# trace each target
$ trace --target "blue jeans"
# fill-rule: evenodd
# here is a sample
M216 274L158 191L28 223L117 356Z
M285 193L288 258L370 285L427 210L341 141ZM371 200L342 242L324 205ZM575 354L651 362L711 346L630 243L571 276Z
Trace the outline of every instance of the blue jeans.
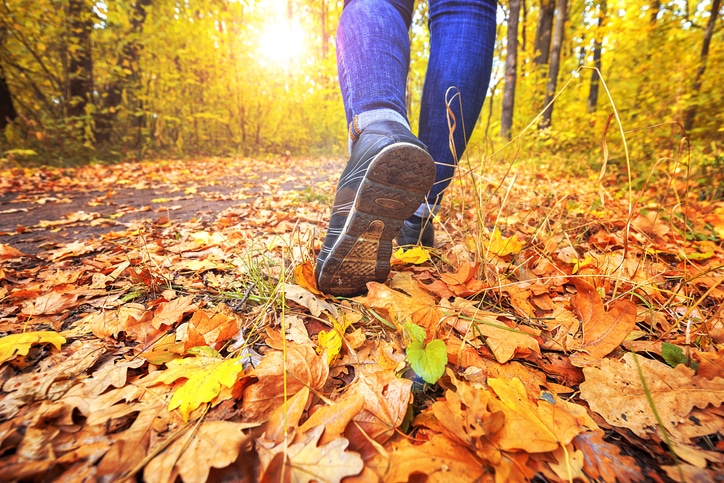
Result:
M429 0L430 55L422 96L418 137L427 147L437 166L436 183L416 215L424 217L437 210L443 190L447 187L454 173L455 161L460 158L479 116L487 91L491 73L496 27L496 0ZM338 28L337 43L338 72L351 140L367 126L380 120L396 120L409 126L406 110L406 83L410 60L409 30L412 17L414 0L346 0ZM458 91L460 96L449 103L456 125L454 133L454 152L450 142L446 99L450 100Z

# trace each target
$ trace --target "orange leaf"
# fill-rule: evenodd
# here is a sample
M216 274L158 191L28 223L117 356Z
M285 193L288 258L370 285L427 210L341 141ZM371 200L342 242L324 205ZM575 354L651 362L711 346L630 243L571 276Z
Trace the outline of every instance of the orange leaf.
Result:
M25 256L21 251L11 246L4 244L0 244L0 259L5 259L21 257Z
M164 302L160 303L155 311L151 323L154 328L159 329L162 325L171 326L181 321L181 320L185 314L196 309L196 305L192 302L193 298L192 296L185 296L173 300L169 302Z
M604 432L600 429L593 432L579 434L574 440L574 445L584 453L584 469L587 475L596 481L613 482L622 482L643 481L643 476L633 457L620 454L620 450L614 445L603 441Z
M612 303L609 311L605 312L602 300L595 288L587 282L573 277L572 282L579 292L571 298L571 305L578 311L581 318L583 331L583 348L593 357L604 357L618 347L635 327L636 319L636 307L633 302L623 299L618 299Z
M317 288L316 278L314 274L314 268L311 262L307 261L295 267L294 272L294 276L298 285L306 289L316 295L323 295L321 291Z

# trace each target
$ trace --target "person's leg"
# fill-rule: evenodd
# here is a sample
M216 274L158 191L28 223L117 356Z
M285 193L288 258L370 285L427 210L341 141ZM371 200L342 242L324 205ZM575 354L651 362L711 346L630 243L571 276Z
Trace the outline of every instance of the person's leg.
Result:
M339 181L326 237L317 261L316 276L320 290L335 295L354 295L364 292L368 281L384 282L389 274L392 242L406 218L413 214L434 182L435 174L434 162L421 142L410 133L405 106L405 94L410 52L408 31L412 14L413 0L349 0L345 5L338 30L338 66L340 83L349 127L351 157Z
M496 22L496 0L430 0L430 54L421 103L419 138L427 147L436 164L436 182L427 197L427 202L421 206L405 226L417 224L417 230L407 230L414 235L420 233L420 221L425 225L430 213L435 213L439 207L443 191L448 185L453 176L456 162L462 155L479 116L488 88L491 72L494 49ZM454 153L451 148L448 122L455 124L454 137ZM447 101L451 101L449 106L455 121L449 117ZM428 236L433 236L430 227Z
M337 31L337 60L339 81L352 141L364 127L379 120L393 120L408 125L405 100L406 86L410 57L409 27L411 22L414 0L346 0Z

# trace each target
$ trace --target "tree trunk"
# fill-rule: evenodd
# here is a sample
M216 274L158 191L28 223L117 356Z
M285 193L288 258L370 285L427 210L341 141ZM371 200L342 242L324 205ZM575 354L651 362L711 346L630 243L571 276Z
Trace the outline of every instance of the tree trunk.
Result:
M534 61L536 65L544 65L548 63L549 59L551 39L554 15L555 7L555 0L541 0L540 9L534 44L535 56Z
M705 72L706 68L707 59L716 21L721 7L721 0L713 0L709 19L706 26L704 38L700 55L699 67L696 74L692 88L694 99L700 94L703 76ZM685 113L684 124L685 131L691 130L694 124L697 109L697 105L693 104Z
M142 32L147 13L146 8L151 5L152 0L136 0L131 13L130 23L131 27L129 34L133 37L130 41L125 42L116 61L116 65L120 73L117 79L108 83L104 88L102 110L96 117L96 140L100 143L106 143L110 140L123 97L123 91L138 81L138 62L142 46L135 40L135 36ZM134 125L141 123L140 118L135 118Z
M591 73L591 79L588 100L588 112L592 113L596 111L599 92L599 71L601 71L602 65L601 59L602 45L602 36L603 38L602 28L606 19L607 7L606 0L602 0L599 9L598 26L594 43L593 52L593 62L598 71L594 70Z
M557 86L557 80L560 67L560 60L563 41L567 7L567 0L558 0L556 16L552 42L550 60L548 81L544 105L548 105L554 98ZM539 127L542 129L550 126L553 112L553 106L552 104L545 109Z
M505 67L505 80L502 104L501 135L503 138L510 139L513 120L515 95L515 91L517 79L518 25L521 5L520 0L510 0L510 10L508 19L507 40L507 48Z
M0 130L2 130L12 121L17 118L17 114L4 73L2 66L0 66Z
M70 58L69 67L68 96L67 115L72 118L78 118L85 115L86 106L91 100L93 85L93 67L91 53L91 32L92 28L91 15L91 7L83 0L68 0L69 39L69 54Z

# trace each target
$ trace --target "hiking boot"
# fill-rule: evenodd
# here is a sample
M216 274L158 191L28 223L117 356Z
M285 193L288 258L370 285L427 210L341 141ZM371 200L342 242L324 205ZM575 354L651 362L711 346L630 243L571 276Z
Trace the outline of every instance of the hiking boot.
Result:
M390 121L383 121L370 126L363 131L353 145L350 159L340 178L325 240L317 261L316 274L319 289L325 293L341 296L351 296L365 292L367 281L384 282L389 274L393 240L397 235L405 219L411 216L420 205L435 180L435 165L425 146L402 124Z
M402 246L409 245L421 245L430 248L434 248L434 230L431 218L424 220L420 216L413 215L404 221L400 231L396 239L398 245Z

